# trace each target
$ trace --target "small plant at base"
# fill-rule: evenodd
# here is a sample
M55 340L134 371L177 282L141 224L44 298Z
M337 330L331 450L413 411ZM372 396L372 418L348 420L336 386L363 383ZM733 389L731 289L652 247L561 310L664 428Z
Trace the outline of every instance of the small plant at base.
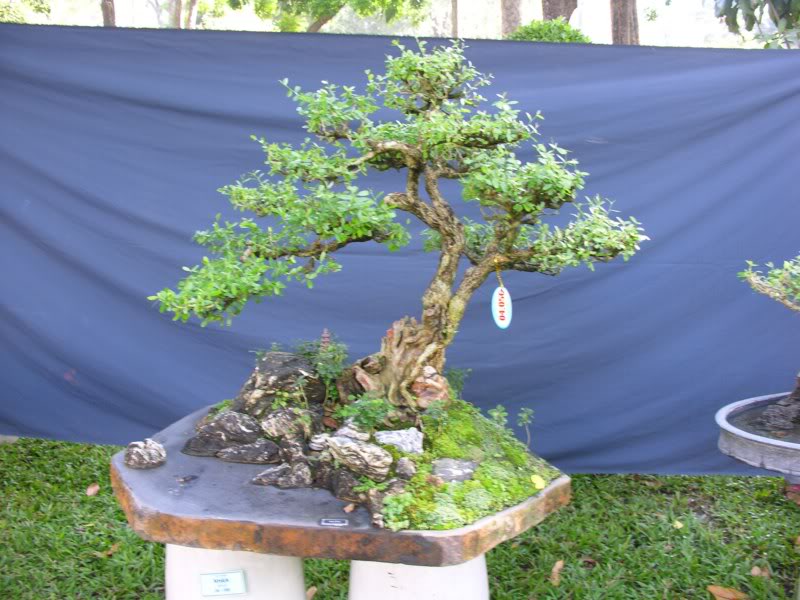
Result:
M407 509L413 504L414 498L412 494L408 493L387 496L383 502L383 517L385 526L393 531L409 528L410 522L406 514Z
M361 493L365 493L372 489L380 491L385 491L388 486L388 482L376 482L368 478L362 477L359 484L353 487L353 491Z
M345 363L348 359L347 345L339 342L325 330L321 340L299 342L295 347L295 351L306 358L314 365L315 369L325 386L326 392L326 402L338 400L338 393L335 383L337 379L343 372Z
M429 405L424 414L434 422L437 433L441 435L443 428L447 425L448 417L447 403L443 400L436 400Z
M472 369L447 368L444 374L450 386L451 391L456 398L461 398L466 380L470 375L472 371Z
M533 417L533 410L529 408L522 408L519 412L517 418L517 425L524 428L526 435L526 445L530 447L531 440L531 436L529 427Z
M498 425L499 427L504 428L506 427L508 419L508 412L503 406L498 404L495 408L487 411L491 421Z
M392 405L384 398L365 395L357 399L353 395L349 399L353 402L339 408L336 412L334 416L344 419L352 418L355 424L359 427L369 431L373 430L387 419L392 409Z

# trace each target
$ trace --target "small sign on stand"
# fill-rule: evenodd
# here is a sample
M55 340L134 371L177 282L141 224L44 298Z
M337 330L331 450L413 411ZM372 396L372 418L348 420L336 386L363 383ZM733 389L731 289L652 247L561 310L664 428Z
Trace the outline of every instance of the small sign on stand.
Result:
M212 597L230 595L243 594L247 592L244 570L219 573L201 574L201 592L203 597Z

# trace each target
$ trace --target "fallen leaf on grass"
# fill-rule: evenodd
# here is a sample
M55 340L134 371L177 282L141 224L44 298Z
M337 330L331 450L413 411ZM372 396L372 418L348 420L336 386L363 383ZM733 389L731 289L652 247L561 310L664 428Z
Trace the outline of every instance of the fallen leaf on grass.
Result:
M765 567L753 566L750 572L751 576L758 577L770 578L771 574L769 568Z
M95 551L91 553L98 558L107 558L112 556L115 552L119 550L120 545L119 543L115 543L105 551L101 552Z
M583 567L589 569L591 569L597 566L597 561L590 557L582 557L580 560Z
M675 520L672 525L676 529L681 529L685 526L684 525L681 521L677 520Z
M726 588L714 585L708 585L707 590L714 596L715 600L749 600L748 596L742 592L736 589Z
M315 596L317 592L317 587L315 586L311 586L306 592L306 600L312 600Z
M345 513L351 513L354 509L355 511L356 506L354 503L351 503L342 508Z
M565 565L564 560L558 560L554 565L551 571L549 579L550 583L557 588L560 584L560 574L563 569Z
M100 488L99 484L97 483L93 483L87 487L85 492L87 496L94 496L99 492Z
M539 475L531 475L530 479L536 489L539 490L546 488L546 483L544 479Z

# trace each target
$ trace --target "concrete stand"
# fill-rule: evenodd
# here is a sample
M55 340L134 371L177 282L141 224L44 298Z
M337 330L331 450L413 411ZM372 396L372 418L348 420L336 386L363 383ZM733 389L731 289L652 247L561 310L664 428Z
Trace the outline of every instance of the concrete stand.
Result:
M298 558L240 551L205 549L166 544L166 600L204 600L210 597L229 598L240 600L306 600L302 560ZM245 592L241 594L243 580ZM219 574L216 578L208 576L213 574Z
M415 566L399 564L359 561L351 561L349 600L489 600L489 586L485 555L481 555L476 558L458 565L438 567Z

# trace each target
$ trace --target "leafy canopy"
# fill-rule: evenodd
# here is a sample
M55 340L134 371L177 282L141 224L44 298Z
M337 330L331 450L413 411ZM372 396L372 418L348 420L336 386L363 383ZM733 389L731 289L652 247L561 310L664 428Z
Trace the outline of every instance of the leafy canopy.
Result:
M793 259L785 262L779 267L770 262L765 264L768 270L764 273L758 270L755 263L748 261L746 270L742 271L739 276L750 284L754 290L776 300L793 310L800 311L800 254Z
M549 20L533 20L528 24L522 26L507 36L508 40L539 42L564 43L591 43L589 37L579 30L573 27L562 17Z
M475 268L464 301L494 268L557 274L565 267L633 256L644 237L636 220L613 217L607 202L598 197L576 207L575 218L563 228L541 222L575 200L585 175L561 147L536 141L539 115L522 114L503 93L490 102L478 92L491 81L464 58L462 43L428 49L423 41L416 52L395 41L400 55L387 57L383 75L368 71L365 91L322 81L322 87L312 92L282 82L304 120L308 136L300 146L257 139L266 157L266 172L256 171L220 190L237 210L251 214L234 221L223 221L219 215L210 229L197 232L194 238L214 256L191 268L175 290L165 289L150 298L183 322L194 314L206 322L227 321L242 310L248 300L281 294L287 282L296 281L311 287L319 275L341 270L333 254L350 244L375 240L394 251L409 243L409 231L396 219L398 210L412 214L428 227L425 248L468 260ZM481 222L458 217L437 187L439 179L458 179L462 184L462 200L480 205ZM370 170L391 170L406 170L404 190L387 194L358 186L358 180ZM525 142L536 153L534 162L521 162L514 151ZM387 111L394 111L394 120L375 118ZM419 192L422 178L427 197Z
M773 35L763 36L766 46L771 47L783 46L789 48L800 44L800 1L796 0L715 0L715 14L723 20L731 32L740 34L740 22L743 22L745 29L751 32L756 26L760 31L760 26L764 21L766 15L777 30Z
M380 14L387 23L402 17L410 17L416 20L423 16L423 10L428 0L227 0L228 6L238 9L252 2L256 15L262 19L272 19L280 31L298 31L306 29L310 24L312 30L319 30L313 25L327 22L344 8L349 6L360 18Z

